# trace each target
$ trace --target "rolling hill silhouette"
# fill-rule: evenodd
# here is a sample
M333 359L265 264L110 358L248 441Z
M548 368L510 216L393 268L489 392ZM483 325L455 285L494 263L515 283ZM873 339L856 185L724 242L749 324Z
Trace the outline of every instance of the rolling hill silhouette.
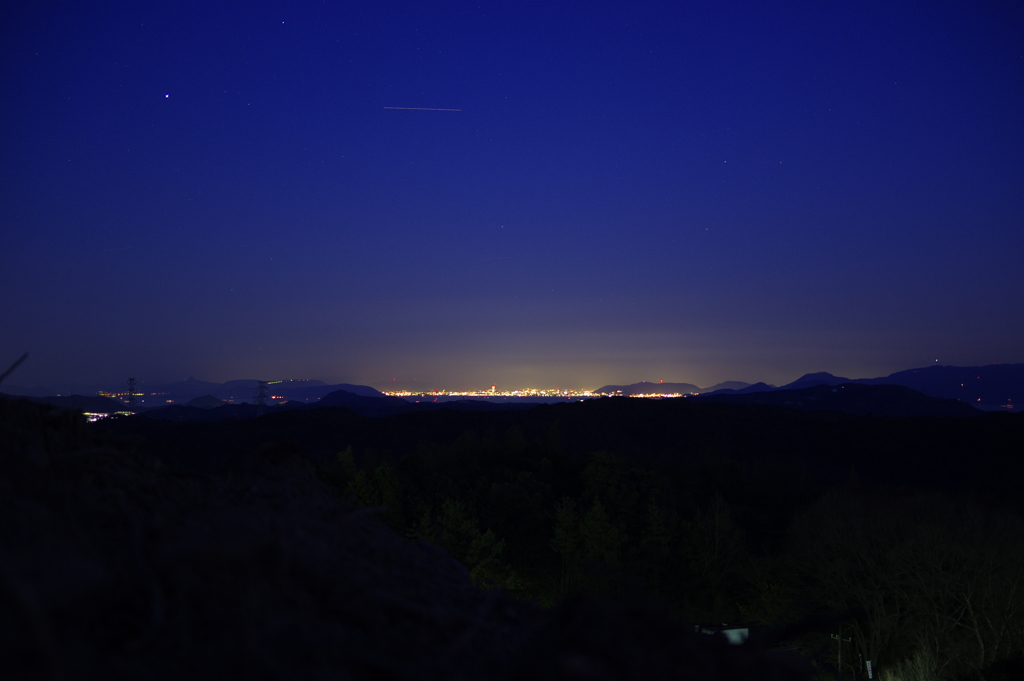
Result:
M900 417L966 417L979 416L981 412L968 404L958 400L931 397L904 386L894 385L866 385L854 383L844 383L837 385L821 384L803 388L774 390L746 393L719 393L688 398L693 400L722 402L736 404L767 404L810 411L836 411L858 416L870 414L877 416Z
M63 409L68 409L91 413L108 414L127 410L126 404L110 398L92 395L76 395L40 397L20 397L28 401L39 404L48 404Z
M824 372L806 374L795 381L778 388L764 384L756 384L739 391L722 389L715 394L749 393L799 389L820 385L834 386L843 384L880 385L898 385L910 388L930 397L960 400L973 406L988 410L1006 409L1021 410L1020 404L1024 404L1024 364L996 364L974 367L932 366L897 372L884 377L856 379L841 377Z
M594 391L595 393L608 394L634 395L653 394L669 394L673 393L686 394L692 394L701 392L701 388L693 384L685 383L656 383L644 381L628 385L606 385Z

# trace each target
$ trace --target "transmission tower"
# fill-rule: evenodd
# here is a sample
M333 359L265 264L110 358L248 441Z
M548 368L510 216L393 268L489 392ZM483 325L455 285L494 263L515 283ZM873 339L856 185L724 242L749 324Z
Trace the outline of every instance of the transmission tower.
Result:
M127 404L130 409L134 410L136 403L136 399L135 390L137 383L136 379L134 377L130 377L127 381L128 389L128 399Z
M259 385L258 384L255 400L257 416L261 416L265 413L267 400L269 393L268 381L258 381Z

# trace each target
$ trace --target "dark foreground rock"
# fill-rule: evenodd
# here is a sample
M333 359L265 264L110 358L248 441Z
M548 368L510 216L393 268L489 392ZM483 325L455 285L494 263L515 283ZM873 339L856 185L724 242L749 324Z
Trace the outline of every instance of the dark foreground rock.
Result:
M375 509L357 509L328 494L307 461L286 451L262 450L245 463L213 474L173 470L124 446L93 442L80 416L27 402L0 400L0 679L467 679L471 678L616 679L801 679L807 677L790 662L751 647L731 648L722 641L690 634L654 607L632 602L572 601L551 613L498 592L485 592L473 586L465 569L441 550L399 537L375 520Z

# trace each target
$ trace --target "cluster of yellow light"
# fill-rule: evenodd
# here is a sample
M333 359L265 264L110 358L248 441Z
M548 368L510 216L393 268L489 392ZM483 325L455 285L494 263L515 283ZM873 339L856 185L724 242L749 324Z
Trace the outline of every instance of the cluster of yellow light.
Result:
M415 397L422 398L429 398L441 396L450 397L553 397L586 398L617 396L623 396L621 391L606 393L599 393L592 390L569 390L556 388L552 389L528 388L516 390L500 390L493 386L489 389L462 391L445 390L441 389L427 392L417 392L405 390L383 391L384 395L407 398ZM649 393L628 395L629 397L657 399L683 397L683 393Z
M134 395L135 397L156 396L162 396L170 394L165 392L153 392L149 393L141 392L135 392L133 393L128 391L120 392L97 391L95 395L115 399L125 400Z
M134 413L130 411L118 411L113 414L89 412L83 412L83 414L87 419L87 421L91 423L111 416L115 414L124 415L131 415Z
M628 397L639 398L676 398L691 394L695 395L700 393L647 393L643 394L632 394Z
M397 397L415 397L428 398L441 396L454 397L585 397L596 397L601 395L589 390L570 390L557 388L549 389L530 388L515 390L500 390L493 386L491 388L480 390L457 391L440 389L426 392L416 392L404 390L392 391L382 391L385 395Z

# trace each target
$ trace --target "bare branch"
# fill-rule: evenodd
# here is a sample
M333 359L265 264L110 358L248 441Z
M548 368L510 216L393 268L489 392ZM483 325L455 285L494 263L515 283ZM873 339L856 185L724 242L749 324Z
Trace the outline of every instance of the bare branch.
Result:
M2 374L0 374L0 384L11 374L12 374L17 367L28 358L28 353L26 352L17 360Z

